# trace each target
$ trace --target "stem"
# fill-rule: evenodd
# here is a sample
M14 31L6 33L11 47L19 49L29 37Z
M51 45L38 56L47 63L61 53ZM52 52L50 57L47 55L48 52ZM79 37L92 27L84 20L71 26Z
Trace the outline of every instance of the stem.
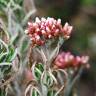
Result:
M71 83L71 80L68 81L67 86L64 93L64 96L69 96L71 92L73 86L79 77L79 79L82 72L83 67L80 68L77 74L73 80L72 83ZM71 84L70 84L71 83Z

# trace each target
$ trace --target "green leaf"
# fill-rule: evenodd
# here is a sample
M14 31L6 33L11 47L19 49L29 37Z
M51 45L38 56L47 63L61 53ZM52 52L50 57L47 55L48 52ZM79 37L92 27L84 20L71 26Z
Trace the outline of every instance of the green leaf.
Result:
M23 53L27 50L29 46L28 41L26 38L26 37L23 38L20 48L21 46L20 51L22 53Z
M44 64L38 63L40 64L36 64L35 69L35 75L38 81L40 81L41 76L44 70L43 65Z
M40 96L38 92L34 89L32 91L32 96Z
M9 52L5 60L7 62L12 62L16 56L17 54L17 49L15 49L11 46L9 46Z
M44 75L42 82L43 84L49 88L49 87L53 85L54 81L53 79L47 71Z
M0 89L0 96L5 96L6 93L4 89Z
M54 96L56 92L54 91L56 90L49 90L47 96Z

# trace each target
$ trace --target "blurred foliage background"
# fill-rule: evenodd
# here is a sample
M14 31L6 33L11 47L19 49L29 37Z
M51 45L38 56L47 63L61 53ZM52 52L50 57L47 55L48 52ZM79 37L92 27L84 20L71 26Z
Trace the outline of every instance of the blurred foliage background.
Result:
M10 38L14 41L10 42L12 43L16 46L20 48L18 49L21 57L26 63L26 59L24 59L26 56L26 50L29 48L26 45L28 41L26 41L24 33L24 29L28 20L34 20L34 19L36 16L41 17L48 17L48 16L56 18L60 18L62 19L62 23L63 25L66 21L69 22L72 26L73 24L74 28L71 38L64 43L61 49L65 51L70 51L75 54L83 54L87 55L86 54L90 56L90 69L87 69L83 71L82 75L78 84L79 86L78 90L79 96L90 96L91 93L91 96L96 96L96 75L95 77L96 71L96 0L34 0L34 4L33 2L32 4L33 0L11 0L15 2L11 7L13 8L14 12L14 14L12 14L12 18L10 20L10 16L5 14L6 12L7 14L11 12L10 10L5 10L4 8L8 2L9 5L9 6L6 7L10 7L9 0L0 0L0 23L3 19L3 23L7 26L8 29L6 30L10 33L10 37L13 37L14 34L14 38ZM19 10L15 10L14 5L15 4L19 4L19 6L15 7ZM10 29L10 22L12 22L13 29ZM32 9L32 10L35 9L35 11L30 13L28 12ZM25 41L21 44L20 43L21 41ZM5 1L7 2L5 3L4 1ZM24 66L25 62L23 65ZM20 6L22 7L19 7Z

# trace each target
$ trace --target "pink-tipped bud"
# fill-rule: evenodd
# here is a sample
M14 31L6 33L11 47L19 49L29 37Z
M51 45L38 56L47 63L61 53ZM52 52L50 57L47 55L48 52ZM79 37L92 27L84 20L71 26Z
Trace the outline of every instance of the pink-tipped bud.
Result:
M58 19L57 21L57 25L60 25L61 23L61 19Z
M69 24L66 22L63 28L64 31L67 31L68 27Z
M72 32L73 26L69 26L68 29L68 33L70 34Z
M40 40L40 36L38 34L36 37L35 35L36 40Z
M48 28L50 27L46 27L46 31L49 33L52 31Z
M39 18L37 16L35 20L37 22L35 23L40 23L41 22Z
M89 58L89 56L82 56L81 58L81 62L85 64L86 63L88 62Z
M42 22L46 22L46 19L42 17L41 20Z
M27 25L32 26L32 23L30 22L27 23L29 24Z

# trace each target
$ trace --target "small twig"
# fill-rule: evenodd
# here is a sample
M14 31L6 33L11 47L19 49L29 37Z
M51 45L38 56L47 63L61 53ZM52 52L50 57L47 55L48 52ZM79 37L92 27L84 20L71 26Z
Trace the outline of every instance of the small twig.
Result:
M64 96L69 96L70 93L73 86L78 79L78 77L79 79L82 72L83 67L81 67L78 71L78 73L77 74L71 82L70 86L69 84L69 87L67 83L66 93L64 93Z

